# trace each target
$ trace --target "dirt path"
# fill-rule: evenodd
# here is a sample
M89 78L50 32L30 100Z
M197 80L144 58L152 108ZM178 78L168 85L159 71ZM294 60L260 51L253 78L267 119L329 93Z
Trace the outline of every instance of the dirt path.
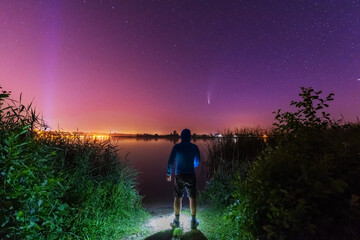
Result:
M146 210L152 215L145 224L143 224L141 232L124 238L121 240L142 240L154 234L171 229L170 224L174 218L173 207L151 207ZM184 208L180 217L181 227L185 233L190 231L190 221L191 217L188 208Z
M142 231L136 234L131 235L124 238L121 240L142 240L147 237L150 236L155 233L166 230L171 229L170 225L169 225L172 220L173 216L173 209L170 207L151 207L146 209L151 215L151 217L144 223L142 227L141 226Z

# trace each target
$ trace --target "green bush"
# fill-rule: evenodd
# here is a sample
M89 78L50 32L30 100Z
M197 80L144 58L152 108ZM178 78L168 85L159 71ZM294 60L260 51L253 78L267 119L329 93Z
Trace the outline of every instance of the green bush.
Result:
M231 175L226 174L222 171L219 171L207 182L205 190L201 192L199 201L204 204L208 204L216 208L222 208L227 206L232 203L233 199L233 193L235 189L234 183Z
M26 135L27 129L20 128L16 131L6 132L1 136L0 155L0 171L1 175L0 192L0 225L1 223L0 234L1 238L22 239L58 239L60 235L66 226L66 222L65 218L68 213L68 205L61 200L66 190L62 176L55 171L51 166L54 159L55 151L34 141L34 139Z
M58 239L66 226L66 216L69 210L68 205L61 200L67 188L64 184L64 179L61 173L58 173L54 168L55 150L34 140L32 129L37 125L37 116L33 111L21 104L15 105L15 101L9 99L10 93L3 91L0 95L0 210L0 239ZM5 100L9 100L14 105L5 106Z
M60 133L51 133L45 130L46 126L31 107L31 103L27 108L22 103L9 99L10 93L3 91L0 95L0 239L118 239L126 233L131 234L136 228L144 213L140 205L141 199L136 189L136 173L124 160L119 158L116 147L107 142L80 140L79 136L68 137Z
M339 121L332 121L327 113L322 110L329 106L327 102L332 100L332 93L325 100L320 98L321 92L316 92L310 88L302 88L302 101L290 103L297 108L296 112L277 113L275 126L276 146L267 148L260 156L251 169L245 182L237 181L234 197L236 199L230 209L229 219L236 223L239 231L259 239L359 239L360 221L360 210L359 206L360 184L360 124L343 124Z

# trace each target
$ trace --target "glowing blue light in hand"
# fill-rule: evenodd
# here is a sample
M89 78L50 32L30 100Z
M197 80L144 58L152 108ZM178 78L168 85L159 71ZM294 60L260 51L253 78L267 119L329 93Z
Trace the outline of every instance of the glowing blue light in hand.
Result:
M198 167L199 164L199 160L197 156L194 158L194 167Z

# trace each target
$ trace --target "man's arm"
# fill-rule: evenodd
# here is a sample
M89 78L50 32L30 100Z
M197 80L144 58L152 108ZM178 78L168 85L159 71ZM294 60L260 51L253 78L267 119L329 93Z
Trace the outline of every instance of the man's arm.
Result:
M171 176L173 167L175 160L176 153L175 146L174 146L172 150L168 161L167 174L168 178L170 176ZM170 181L171 181L171 177L170 177Z

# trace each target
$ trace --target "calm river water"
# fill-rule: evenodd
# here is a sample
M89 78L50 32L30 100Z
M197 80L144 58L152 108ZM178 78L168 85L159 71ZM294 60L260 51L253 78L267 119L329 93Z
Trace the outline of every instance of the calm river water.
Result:
M173 181L169 182L166 181L166 172L168 159L171 151L175 143L166 139L157 139L145 140L133 138L113 138L112 143L116 144L120 150L119 152L121 156L125 156L127 153L131 164L139 173L139 189L140 193L144 198L143 203L146 207L159 206L172 206L173 200L173 192L174 186ZM207 173L204 161L207 156L207 146L212 141L206 140L197 140L194 142L199 148L201 153L202 161L196 169L197 179L197 190L203 190L205 186ZM186 197L183 202L184 205L188 205L188 201Z

